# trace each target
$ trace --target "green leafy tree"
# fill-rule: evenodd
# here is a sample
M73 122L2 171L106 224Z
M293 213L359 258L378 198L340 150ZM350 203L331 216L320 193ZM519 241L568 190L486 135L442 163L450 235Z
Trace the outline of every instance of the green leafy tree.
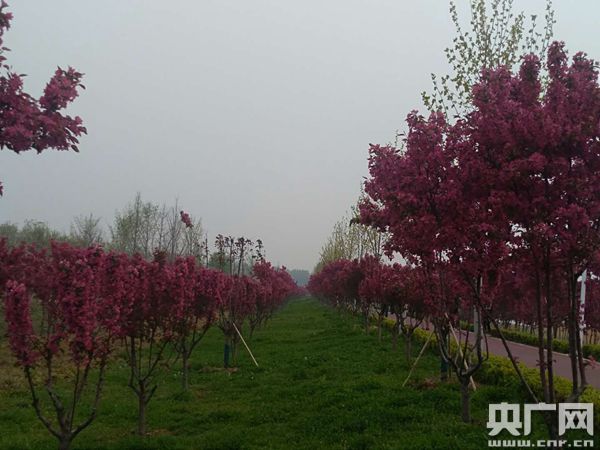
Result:
M538 29L537 15L532 15L527 18L524 12L514 13L513 8L513 0L471 0L470 5L471 17L467 27L462 24L455 2L450 2L450 14L456 33L451 46L445 49L446 58L451 69L450 74L441 75L431 74L433 89L430 93L422 92L422 100L429 111L442 111L448 117L456 115L462 116L472 108L471 88L479 79L481 70L503 66L512 69L523 54L535 53L541 61L545 61L546 52L553 35L554 11L551 0L547 0L545 9L543 30Z

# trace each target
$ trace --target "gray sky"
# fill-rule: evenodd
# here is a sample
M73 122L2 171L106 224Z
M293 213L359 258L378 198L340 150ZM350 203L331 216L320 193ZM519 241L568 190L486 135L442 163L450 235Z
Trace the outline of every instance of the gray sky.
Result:
M410 109L421 109L420 92L430 87L429 74L447 71L443 50L454 37L446 0L396 1L178 0L54 0L11 0L9 6L15 17L4 43L12 50L8 59L18 73L27 73L26 89L38 96L57 65L71 65L84 73L86 89L68 112L82 116L90 134L82 139L81 153L47 151L43 154L0 152L0 178L5 186L5 196L0 199L0 221L44 220L52 227L67 230L74 215L94 213L108 226L117 210L128 204L138 190L146 201L173 203L177 197L182 208L201 218L211 240L218 233L263 238L269 259L292 268L313 269L321 246L334 224L356 199L362 177L367 174L367 144L390 142ZM600 59L600 2L556 0L555 38L565 40L570 51L583 50ZM543 13L543 0L516 1L516 9Z

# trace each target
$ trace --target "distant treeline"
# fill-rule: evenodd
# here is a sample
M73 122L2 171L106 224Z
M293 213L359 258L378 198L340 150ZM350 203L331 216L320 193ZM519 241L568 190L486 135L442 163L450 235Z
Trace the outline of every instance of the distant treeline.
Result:
M192 255L203 265L229 272L230 268L227 264L223 264L217 250L210 250L207 236L205 236L200 218L189 217L192 225L190 228L182 221L180 207L176 202L172 205L162 205L148 201L144 201L139 193L128 205L116 213L110 224L104 225L102 219L92 214L78 216L73 219L68 232L53 229L46 222L35 220L28 220L21 226L10 222L0 223L0 238L6 238L10 246L15 246L23 242L40 247L47 247L51 241L60 241L83 247L99 244L109 250L121 251L130 254L139 253L149 260L157 250L161 252L171 259L177 256ZM309 272L305 270L291 270L290 273L299 286L304 286L308 283ZM244 263L244 273L250 273L252 262L249 254Z
M170 205L161 205L142 200L139 192L132 202L116 214L106 229L100 219L92 214L78 216L73 219L68 233L53 229L45 222L34 220L27 220L23 226L8 222L0 224L0 236L7 238L9 245L16 245L22 242L33 244L40 247L46 247L51 240L65 241L78 246L86 246L100 244L107 248L131 254L138 253L149 258L157 250L164 252L169 256L192 255L202 256L203 231L200 219L191 218L193 227L189 228L182 222L178 204Z

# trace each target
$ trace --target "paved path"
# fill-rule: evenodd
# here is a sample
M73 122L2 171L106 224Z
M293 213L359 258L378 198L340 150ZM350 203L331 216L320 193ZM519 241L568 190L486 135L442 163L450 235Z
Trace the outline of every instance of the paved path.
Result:
M538 368L538 348L533 346L515 342L507 341L509 347L511 352L520 362L529 367ZM571 370L570 359L567 354L554 352L553 357L554 363L553 367L556 375L566 378L571 380ZM586 366L586 376L589 384L594 387L600 389L600 363ZM500 338L488 336L488 343L489 353L498 356L508 357L506 350ZM473 333L469 333L470 339L474 337Z

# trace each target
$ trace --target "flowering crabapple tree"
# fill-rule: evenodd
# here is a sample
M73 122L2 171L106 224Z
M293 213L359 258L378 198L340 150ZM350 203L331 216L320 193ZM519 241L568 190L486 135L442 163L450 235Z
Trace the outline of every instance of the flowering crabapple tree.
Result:
M328 303L340 311L346 308L351 310L356 313L362 313L365 319L365 329L368 330L368 317L367 312L362 310L362 303L358 301L360 283L362 278L362 274L357 260L338 259L330 262L323 266L320 271L312 275L309 281L308 288L311 293L318 298Z
M381 343L382 337L383 320L389 309L389 304L386 300L389 284L391 272L391 267L382 263L379 258L373 255L366 255L360 260L359 265L360 271L362 276L358 288L358 297L365 319L366 330L368 333L368 324L371 312L374 308L377 318L378 339Z
M397 337L400 331L405 341L405 350L407 362L410 363L412 351L412 339L415 331L422 324L427 312L426 304L423 300L425 293L423 288L425 280L420 269L407 266L402 266L398 264L394 264L387 296L390 307L390 311L395 315L396 319L393 336L394 340L394 348L396 348Z
M251 339L256 329L265 324L272 314L276 305L275 302L278 297L278 280L273 268L269 262L263 261L259 261L253 265L253 276L261 283L262 290L260 294L257 298L252 310L248 316L249 332L249 339Z
M409 131L404 152L400 152L391 147L372 146L370 162L371 177L365 187L370 199L361 206L361 220L391 234L385 245L388 253L398 252L410 263L416 266L422 275L421 282L425 287L418 298L423 304L421 310L430 312L434 324L440 353L444 362L452 366L461 383L463 415L464 421L470 421L469 380L485 360L487 356L482 350L483 333L480 327L476 326L474 346L468 345L468 335L463 345L451 346L448 331L459 326L459 316L474 310L474 315L481 315L481 305L477 304L470 295L462 296L459 290L455 264L461 261L460 252L465 241L464 236L470 222L471 217L462 202L462 194L459 174L454 164L456 148L455 141L446 137L451 131L442 114L432 114L428 120L412 112L408 118ZM400 312L400 319L406 313Z
M137 433L142 436L146 434L146 415L147 407L158 387L160 365L170 366L173 354L167 351L175 336L172 326L177 312L169 290L173 280L173 270L167 259L165 252L156 252L154 261L147 261L138 256L131 257L131 268L123 274L127 277L129 292L123 299L129 302L127 309L128 313L124 318L124 337L130 371L129 386L138 399L138 422Z
M173 345L182 362L182 386L184 390L189 390L189 381L190 361L192 354L214 321L215 317L215 307L219 294L220 285L217 280L218 276L216 271L196 266L194 258L189 257L184 259L180 258L174 261L173 266L174 274L170 281L169 294L173 296L173 328L174 334Z
M328 289L333 288L333 297L339 309L350 307L362 312L364 321L365 330L368 334L369 326L369 311L367 308L367 304L359 301L359 289L363 276L363 272L361 271L359 261L355 259L353 260L340 260L333 268L333 273L336 277L331 279L331 284Z
M222 302L219 306L219 317L217 323L218 327L222 330L226 340L224 358L224 365L226 368L230 366L230 361L229 357L231 356L231 362L235 364L237 357L237 351L239 340L239 336L238 332L243 328L243 324L246 319L251 313L257 298L262 295L262 286L254 279L248 276L239 276L235 275L230 277L230 283L229 288L222 297Z
M0 69L4 72L0 77L0 140L0 149L7 149L17 153L32 149L39 153L49 148L78 151L78 137L87 132L80 118L67 115L62 112L78 95L78 88L83 88L81 82L82 74L70 67L66 70L59 67L47 84L41 97L37 100L23 90L23 75L13 72L4 53L9 49L3 47L5 33L9 28L13 15L6 11L8 5L3 0L0 5ZM0 181L0 197L3 193L3 187Z
M361 206L361 221L391 234L384 246L388 254L398 252L410 263L420 268L425 277L426 291L422 298L435 326L438 344L444 363L459 362L454 368L463 386L463 417L469 422L468 382L471 376L481 365L485 359L480 346L481 333L477 332L474 360L470 365L467 345L461 354L449 342L449 329L458 326L458 313L461 308L469 310L474 306L460 301L454 289L455 282L449 257L458 244L463 242L462 236L463 230L456 226L464 209L456 168L454 164L456 147L453 140L445 138L450 128L441 112L432 114L428 120L413 112L407 118L409 130L403 152L391 147L371 146L369 166L371 177L365 184L365 190L369 198Z
M244 321L251 312L257 297L261 295L258 291L259 285L253 285L254 281L243 275L245 259L250 251L252 244L251 240L241 237L236 239L231 236L225 236L218 234L215 240L215 245L217 252L217 265L231 276L221 280L224 286L217 305L218 316L217 325L223 333L225 338L224 349L224 367L228 368L230 364L230 356L234 362L237 355L237 346L239 339L238 332L242 327Z
M17 277L6 282L5 301L5 317L8 327L8 335L10 347L25 375L31 394L36 415L50 433L58 439L60 450L69 449L74 438L96 418L108 356L120 331L120 309L110 294L101 288L106 264L106 256L100 248L79 249L63 244L53 244L49 252L29 248L21 254L21 264L29 267L28 277ZM46 392L56 416L55 421L46 417L40 391ZM62 371L56 370L58 366L72 368L73 376L62 376ZM94 387L90 399L86 394L86 387L91 380ZM40 319L34 322L32 311L35 307L40 310ZM89 404L89 411L81 411L82 403ZM21 269L18 264L14 268L17 272Z

